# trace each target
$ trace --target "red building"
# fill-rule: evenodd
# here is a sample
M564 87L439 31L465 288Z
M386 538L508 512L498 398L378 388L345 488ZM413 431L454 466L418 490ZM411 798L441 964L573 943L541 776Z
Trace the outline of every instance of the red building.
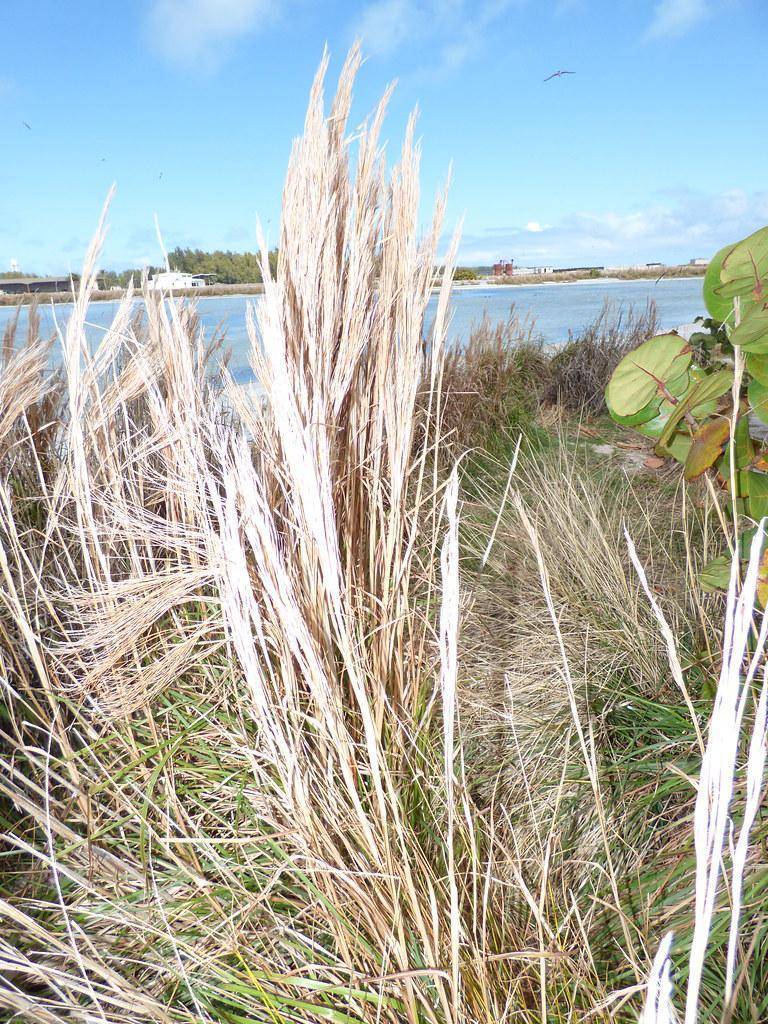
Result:
M503 260L496 262L493 266L493 276L497 277L504 276L512 276L514 269L514 260Z

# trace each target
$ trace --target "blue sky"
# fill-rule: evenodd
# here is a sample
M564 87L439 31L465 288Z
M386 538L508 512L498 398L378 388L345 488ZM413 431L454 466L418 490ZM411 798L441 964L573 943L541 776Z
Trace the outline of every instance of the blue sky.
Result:
M465 216L461 261L482 264L507 255L523 263L614 263L683 260L703 255L768 221L768 79L768 6L764 0L379 0L368 3L314 3L309 0L134 0L130 2L27 0L0 8L0 132L6 148L0 164L0 270L16 258L23 269L43 273L77 270L110 184L117 184L103 264L118 267L159 260L153 217L157 213L166 245L253 249L257 215L276 241L281 186L292 139L301 129L308 88L327 41L335 75L351 40L360 35L368 58L359 78L353 119L361 121L389 80L398 79L386 133L394 155L409 111L419 103L425 197L432 196L453 161L449 223ZM544 83L543 78L559 68L577 73Z

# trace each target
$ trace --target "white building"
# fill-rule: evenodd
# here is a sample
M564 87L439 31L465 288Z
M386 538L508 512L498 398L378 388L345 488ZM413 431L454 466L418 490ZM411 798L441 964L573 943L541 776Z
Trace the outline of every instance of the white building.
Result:
M512 271L512 276L541 275L554 273L554 268L551 266L516 267Z
M208 283L210 275L185 273L169 270L155 274L148 282L149 289L166 291L181 290L203 287Z
M709 260L702 258L696 258L689 260L689 266L700 267L704 267L708 266Z

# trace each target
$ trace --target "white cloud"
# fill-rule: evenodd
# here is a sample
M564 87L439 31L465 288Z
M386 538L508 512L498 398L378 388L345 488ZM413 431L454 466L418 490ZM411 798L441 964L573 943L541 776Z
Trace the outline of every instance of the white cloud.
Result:
M209 71L219 65L233 43L242 37L258 32L274 15L276 3L269 0L151 0L146 22L146 31L149 42L166 59L181 66Z
M380 56L392 54L411 38L414 33L419 33L423 14L418 5L411 0L378 0L364 10L356 25L355 34L360 36L367 52Z
M415 48L418 52L422 72L442 76L456 71L481 49L486 31L519 0L485 0L481 2L466 0L375 0L364 8L353 26L353 34L361 38L365 52L378 56L389 56L408 47ZM424 60L425 52L429 54L429 60Z
M525 226L525 231L532 233L540 233L543 229L541 225L538 221L533 220L528 222Z
M560 266L587 264L620 265L653 261L672 262L710 255L725 244L745 236L768 221L768 192L748 193L740 189L731 189L712 196L685 190L673 193L650 205L628 211L586 211L573 214L552 225L540 225L541 231L531 231L531 223L497 228L464 236L460 261L471 264L487 264L499 257L510 255L522 264L552 263Z
M657 39L682 36L706 19L712 12L712 3L708 0L659 0L654 9L652 20L647 32L648 38Z

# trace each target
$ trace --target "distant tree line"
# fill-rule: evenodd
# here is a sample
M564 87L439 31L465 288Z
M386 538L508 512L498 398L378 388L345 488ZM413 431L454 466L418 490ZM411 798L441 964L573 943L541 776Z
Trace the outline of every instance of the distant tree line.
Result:
M150 266L146 268L131 268L121 271L108 270L100 272L98 276L101 288L108 289L114 287L126 288L132 278L135 286L140 286L143 270L146 269L150 276L165 268Z
M172 270L184 273L214 275L217 284L246 284L262 282L259 256L252 252L233 252L229 250L207 250L178 247L168 253L169 264ZM121 271L105 270L98 275L102 288L127 287L132 277L135 285L139 286L144 269L152 276L166 268L159 266L150 266L145 268L133 267ZM477 269L469 267L458 267L453 278L457 281L477 280L478 276ZM278 249L271 249L268 255L271 274L277 273ZM26 273L0 272L0 278L30 278L37 275ZM77 279L80 275L72 275Z
M215 275L217 282L227 284L252 283L260 283L262 279L259 254L251 252L237 252L218 250L208 252L198 249L176 247L169 255L169 263L173 269L186 273ZM277 266L277 250L273 249L269 254L270 271L274 274Z
M214 275L216 283L231 284L261 283L262 279L259 256L252 252L233 252L229 250L206 251L199 249L178 247L168 253L168 261L172 270L184 273ZM109 288L114 285L125 287L132 276L137 285L141 278L142 269L134 268L118 272L114 271L105 271L100 275L105 287ZM271 272L275 273L277 265L277 249L269 251L269 261ZM149 267L150 276L165 268Z

